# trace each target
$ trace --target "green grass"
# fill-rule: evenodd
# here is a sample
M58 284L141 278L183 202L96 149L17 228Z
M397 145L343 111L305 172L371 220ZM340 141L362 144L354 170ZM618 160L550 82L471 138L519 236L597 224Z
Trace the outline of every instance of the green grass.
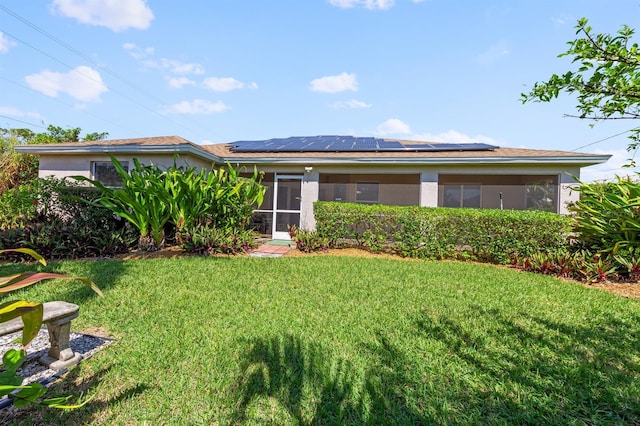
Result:
M118 336L118 342L72 370L50 394L85 392L95 398L82 410L64 413L28 408L19 419L28 425L37 420L44 423L77 424L392 424L627 424L640 423L640 302L542 276L475 264L319 256L271 259L235 258L201 258L53 263L51 269L89 276L104 289L106 299L98 299L79 284L60 282L39 285L17 296L42 301L61 299L81 304L81 313L73 328L103 327ZM6 273L21 267L9 266Z

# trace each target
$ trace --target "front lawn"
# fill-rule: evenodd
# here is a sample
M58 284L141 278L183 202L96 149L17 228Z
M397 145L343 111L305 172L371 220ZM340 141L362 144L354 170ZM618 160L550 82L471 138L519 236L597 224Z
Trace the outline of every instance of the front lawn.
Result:
M196 258L52 263L53 269L73 275L87 275L100 285L107 298L98 299L80 285L64 282L41 284L13 297L42 301L64 300L81 304L81 313L72 328L102 327L119 338L117 343L77 366L50 394L84 392L95 397L84 409L65 413L28 408L19 419L26 424L40 423L81 424L340 424L631 424L640 422L640 302L538 275L477 264L324 256L269 259L237 258ZM5 266L7 274L23 266Z

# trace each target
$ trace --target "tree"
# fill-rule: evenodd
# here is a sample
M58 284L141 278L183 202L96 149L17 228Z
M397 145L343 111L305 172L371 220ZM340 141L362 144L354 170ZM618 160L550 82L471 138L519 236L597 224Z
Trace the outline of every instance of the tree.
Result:
M38 158L34 155L18 153L14 150L15 145L34 144L44 144L74 142L80 142L81 128L64 129L58 126L49 125L46 132L36 133L28 129L8 129L0 128L0 194L9 189L26 183L38 176ZM95 141L105 139L109 136L107 132L93 132L85 135L81 141Z
M577 71L568 71L561 75L553 74L547 82L536 82L530 92L521 94L522 102L549 102L558 97L561 92L577 95L577 109L580 114L567 116L596 121L607 120L634 120L640 118L640 53L637 43L632 43L633 29L625 25L615 34L594 34L586 18L581 18L575 27L578 38L567 43L570 48L558 57L570 57L578 66ZM635 151L640 144L640 127L630 129L631 133L627 151Z

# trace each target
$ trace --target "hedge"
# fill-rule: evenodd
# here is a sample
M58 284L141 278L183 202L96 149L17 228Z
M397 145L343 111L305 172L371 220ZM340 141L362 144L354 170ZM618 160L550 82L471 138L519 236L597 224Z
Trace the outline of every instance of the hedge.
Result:
M356 246L372 251L384 251L396 253L403 256L436 259L461 258L505 264L530 256L535 253L551 252L569 244L568 237L571 231L571 217L540 211L414 207L405 207L328 202L315 202L314 207L318 237L327 239L332 247Z

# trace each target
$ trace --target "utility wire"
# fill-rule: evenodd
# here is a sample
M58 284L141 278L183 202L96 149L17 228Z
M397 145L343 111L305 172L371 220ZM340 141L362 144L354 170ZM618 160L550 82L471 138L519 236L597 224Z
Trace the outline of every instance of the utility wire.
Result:
M99 68L128 86L144 94L162 104L162 102L159 98L132 83L131 83L121 76L107 67L101 64L94 59L55 36L3 5L0 3L0 10L2 10L45 36L88 62Z
M67 107L71 109L75 109L73 105L63 101L60 99L47 96L42 93L35 90L25 85L0 75L0 79L19 87L32 92L47 99L47 100L54 101ZM79 112L102 121L109 124L120 128L134 134L138 134L143 135L142 133L123 125L100 116L92 113L83 109L82 108Z
M29 47L47 57L90 80L106 88L108 87L102 82L85 73L79 71L74 67L51 55L36 47L29 43L24 41L10 33L0 29L5 34L19 42ZM176 125L185 129L190 130L190 128L151 108L143 104L131 97L116 89L110 88L110 91L126 99L151 113L171 122Z
M587 147L603 142L633 131L638 130L640 129L640 126L633 128L613 135L596 141L590 143L579 147L572 150L570 151L574 152Z
M37 124L32 123L17 119L8 116L2 115L0 115L0 117L6 119L10 120L24 124L35 127L46 129L44 126Z
M130 82L120 75L107 67L101 64L91 57L38 26L0 3L0 9L23 23L81 58L97 67L121 82L143 94L158 103L163 104L167 103L149 92ZM143 105L129 97L113 89L109 89L147 110L166 119L183 128L191 130L184 125L177 122L162 114ZM50 55L7 33L8 35L34 49L48 57L72 69L69 65L63 63ZM190 117L184 117L189 121L197 125L208 134L213 134L210 130L197 121ZM95 81L95 79L80 73L91 80ZM208 135L202 135L205 139L209 139ZM97 81L97 83L104 85L104 83Z

